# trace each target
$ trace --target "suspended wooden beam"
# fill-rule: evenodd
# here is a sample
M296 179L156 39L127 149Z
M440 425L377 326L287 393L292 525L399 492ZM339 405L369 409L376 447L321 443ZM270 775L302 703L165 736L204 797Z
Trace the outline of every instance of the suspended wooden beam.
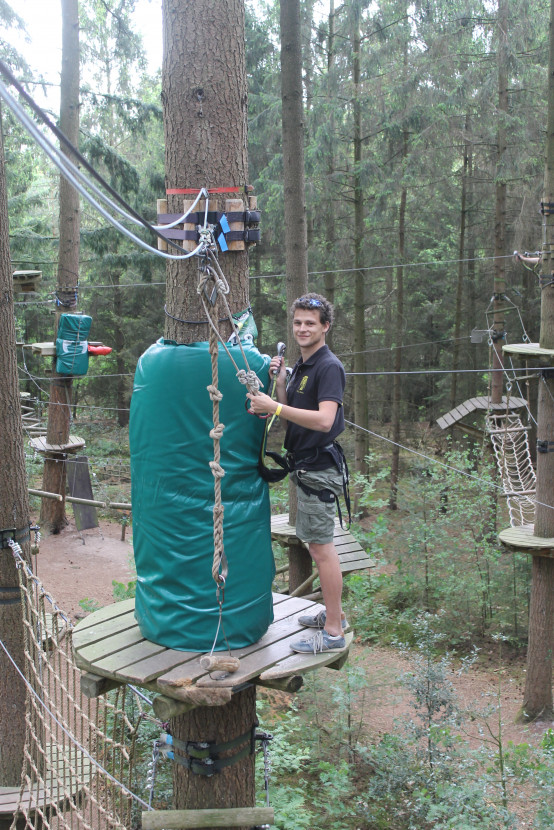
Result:
M274 823L274 808L215 808L200 810L185 810L151 811L142 813L142 830L179 830L189 828L228 828L249 826L270 825Z
M70 496L69 495L65 497L67 502L72 503L98 507L127 510L131 510L133 506L129 503L125 503L111 502L87 499ZM41 498L47 498L62 501L62 496L58 494L48 492L32 488L28 488L28 492L30 495L37 496Z

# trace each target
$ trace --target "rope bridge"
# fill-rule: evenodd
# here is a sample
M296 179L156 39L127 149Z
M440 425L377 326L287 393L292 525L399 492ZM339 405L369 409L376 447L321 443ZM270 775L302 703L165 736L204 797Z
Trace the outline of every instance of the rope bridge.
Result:
M519 416L514 414L489 415L486 420L486 428L489 434L507 501L511 527L533 526L535 519L535 509L536 477L530 453L528 434L528 427L524 426Z
M126 685L100 698L88 699L81 694L80 673L73 661L70 622L22 559L19 545L11 543L19 575L22 601L25 645L26 731L21 788L0 788L3 816L13 814L12 830L37 830L41 828L56 830L125 830L131 826L132 793L129 787L132 775L135 741L141 717L133 724L126 713Z

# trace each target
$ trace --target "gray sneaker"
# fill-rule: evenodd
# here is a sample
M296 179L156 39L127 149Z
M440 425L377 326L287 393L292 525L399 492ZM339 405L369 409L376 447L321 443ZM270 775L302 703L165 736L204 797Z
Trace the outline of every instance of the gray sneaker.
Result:
M311 653L315 654L331 652L338 652L343 651L346 647L346 641L344 636L333 637L324 630L320 630L315 632L312 636L302 639L291 644L291 649L296 652L301 653Z
M303 615L298 618L298 623L303 626L313 628L324 629L326 620L326 610L322 610L314 615ZM341 624L343 631L346 631L349 627L347 620L343 619Z

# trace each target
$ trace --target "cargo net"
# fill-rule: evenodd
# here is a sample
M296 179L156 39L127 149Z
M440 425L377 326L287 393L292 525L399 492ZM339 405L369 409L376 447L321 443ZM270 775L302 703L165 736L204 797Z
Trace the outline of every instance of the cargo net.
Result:
M536 477L530 453L528 434L528 428L524 426L518 415L505 415L499 416L489 415L486 420L486 428L489 434L501 478L503 490L506 496L511 526L533 526L535 519L535 507Z
M134 747L140 716L134 726L125 712L126 685L94 700L86 698L80 691L80 673L73 662L71 643L71 622L57 606L22 558L20 546L11 542L20 580L25 641L26 733L21 787L11 830L50 830L125 830L131 826L132 793L128 787L133 770Z

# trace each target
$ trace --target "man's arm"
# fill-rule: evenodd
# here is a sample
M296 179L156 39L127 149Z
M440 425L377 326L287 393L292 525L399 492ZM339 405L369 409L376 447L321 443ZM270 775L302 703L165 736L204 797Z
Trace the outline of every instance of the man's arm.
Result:
M279 416L282 420L289 421L305 428L325 433L330 431L334 423L339 404L335 401L320 401L318 410L310 410L297 408L286 404L286 393L278 384L276 388L277 400L273 400L270 396L263 393L253 394L248 392L247 397L251 400L250 408L256 414L273 414L281 405Z

